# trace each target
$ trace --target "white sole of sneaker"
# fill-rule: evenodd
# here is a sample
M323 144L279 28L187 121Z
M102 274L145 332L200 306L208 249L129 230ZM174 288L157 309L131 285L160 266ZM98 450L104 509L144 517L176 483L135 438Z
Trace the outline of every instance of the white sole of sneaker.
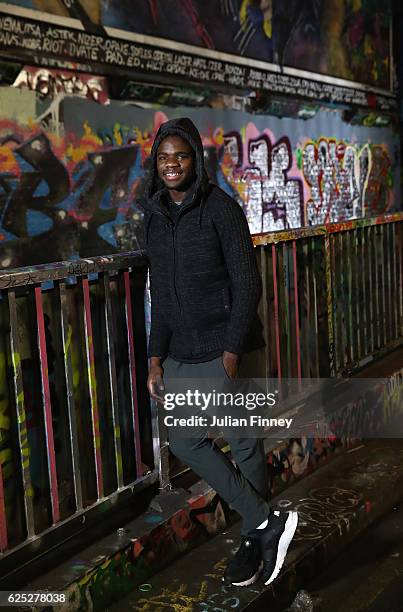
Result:
M245 581L241 582L232 582L230 583L234 586L249 586L255 582L257 581L263 568L263 561L262 561L255 575L251 578Z
M281 569L283 564L290 544L294 536L298 523L298 513L291 511L288 517L286 522L284 531L279 541L276 564L272 574L265 582L265 585L269 585L278 575Z

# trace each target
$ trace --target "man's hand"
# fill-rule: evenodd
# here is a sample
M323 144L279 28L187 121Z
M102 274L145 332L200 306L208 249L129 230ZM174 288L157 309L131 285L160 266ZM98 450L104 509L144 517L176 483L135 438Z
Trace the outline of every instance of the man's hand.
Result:
M240 357L238 354L232 353L224 350L222 357L223 364L227 374L229 378L234 379L237 377L239 365Z
M152 357L150 363L150 368L148 377L147 382L147 387L151 397L158 402L164 403L163 393L164 391L163 373L163 369L161 365L160 358Z

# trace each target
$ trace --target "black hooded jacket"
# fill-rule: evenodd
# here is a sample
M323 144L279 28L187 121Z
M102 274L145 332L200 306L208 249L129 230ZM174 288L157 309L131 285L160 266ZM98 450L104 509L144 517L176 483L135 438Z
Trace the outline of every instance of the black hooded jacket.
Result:
M247 350L247 339L256 316L257 307L261 294L261 282L248 225L244 214L238 203L209 181L204 166L203 147L199 133L190 118L173 119L162 124L156 136L151 153L151 167L147 190L141 203L144 209L144 224L147 250L150 266L151 296L151 327L148 354L163 359L168 355L180 361L192 363L210 360L226 351L241 354ZM156 155L158 146L168 135L176 135L188 142L195 152L196 179L174 218L169 213L169 194L156 173Z

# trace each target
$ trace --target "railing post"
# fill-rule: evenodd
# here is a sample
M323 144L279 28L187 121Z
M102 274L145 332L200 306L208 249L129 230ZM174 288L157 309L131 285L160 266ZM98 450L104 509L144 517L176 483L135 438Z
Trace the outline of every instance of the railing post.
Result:
M130 383L131 389L131 397L132 417L134 437L137 478L143 476L143 469L141 452L140 429L138 403L137 388L136 369L134 347L133 322L132 305L130 275L130 271L126 270L123 273L125 300L125 306L128 350Z
M345 310L346 314L345 321L347 335L346 350L346 356L347 367L352 367L357 355L356 355L354 338L357 331L353 318L353 309L354 305L353 296L353 291L357 290L355 283L353 283L353 266L354 254L352 245L353 237L350 231L346 231L344 234L344 248L342 251L345 259L344 272L347 277L347 297L344 301L346 307Z
M293 240L292 244L293 248L293 260L294 282L294 297L295 319L295 332L296 346L297 368L297 374L299 385L300 390L301 388L301 380L302 376L301 371L301 356L300 333L300 324L299 303L298 280L297 259L297 255L296 240Z
M274 303L274 313L275 331L276 347L277 369L277 377L281 382L282 376L281 351L280 344L279 314L278 284L277 279L277 261L276 244L271 244L272 252L272 263L273 281Z
M397 229L398 236L397 241L398 248L397 249L399 254L398 259L398 302L399 306L398 329L398 335L401 336L403 335L403 268L402 261L403 245L402 228L402 224L398 224Z
M154 465L158 472L159 476L160 489L161 491L171 488L169 468L169 446L166 429L162 422L161 411L156 401L150 398L151 416L153 443L153 447ZM144 300L144 304L146 328L147 346L150 333L151 321L151 308L150 277L148 268Z
M0 461L0 552L4 552L8 546L7 521L6 516L5 501L4 492L3 479L2 466Z
M27 422L25 407L25 398L23 386L20 342L18 330L18 320L15 290L8 290L8 299L10 322L10 341L11 357L13 373L13 382L17 420L18 438L24 502L26 531L28 540L35 534L33 500L33 490L30 467L30 450L28 441Z
M92 439L94 454L95 469L98 500L104 498L104 483L101 450L101 442L99 410L96 383L95 360L91 309L89 283L88 277L84 277L81 282L83 297L83 317L85 338L87 374L88 386L90 396L92 431Z
M44 420L46 439L48 468L53 524L59 522L60 518L58 483L54 440L52 410L49 381L46 340L41 286L35 286L35 293L36 310L37 322L38 344L40 362L40 368L42 391Z
M118 489L122 488L124 484L123 473L122 454L121 433L119 415L119 408L118 387L116 371L116 360L113 333L113 321L110 286L110 277L108 272L103 273L103 282L105 305L104 303L106 342L108 364L109 384L113 429L113 439L115 459L116 480Z
M58 286L60 303L60 315L64 370L66 389L66 399L67 405L71 455L73 475L73 481L76 510L82 510L83 504L81 477L80 456L78 442L77 421L75 407L73 385L73 376L71 351L72 329L68 319L68 304L66 282L60 282Z
M263 244L260 248L261 269L262 281L262 291L263 321L265 344L265 375L267 380L269 378L270 368L270 358L269 356L270 350L269 341L270 343L269 332L268 303L268 295L267 276L268 272L267 267L267 257L266 248Z
M334 311L334 305L332 285L331 249L330 246L330 234L326 231L324 242L325 260L326 291L327 314L328 330L329 360L329 366L330 376L336 376L335 352L334 339L334 321L333 317Z

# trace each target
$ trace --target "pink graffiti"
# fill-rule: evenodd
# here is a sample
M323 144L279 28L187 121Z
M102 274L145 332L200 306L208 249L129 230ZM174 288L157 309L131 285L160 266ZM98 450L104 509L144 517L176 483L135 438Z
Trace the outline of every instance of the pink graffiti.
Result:
M240 139L235 133L227 134L224 139L227 155L232 161L234 167L232 171L232 179L239 182L244 186L242 190L246 216L252 233L256 233L301 227L303 223L303 189L300 179L288 176L293 164L293 157L289 139L285 136L276 141L267 132L247 139L247 165L242 168L243 153Z

